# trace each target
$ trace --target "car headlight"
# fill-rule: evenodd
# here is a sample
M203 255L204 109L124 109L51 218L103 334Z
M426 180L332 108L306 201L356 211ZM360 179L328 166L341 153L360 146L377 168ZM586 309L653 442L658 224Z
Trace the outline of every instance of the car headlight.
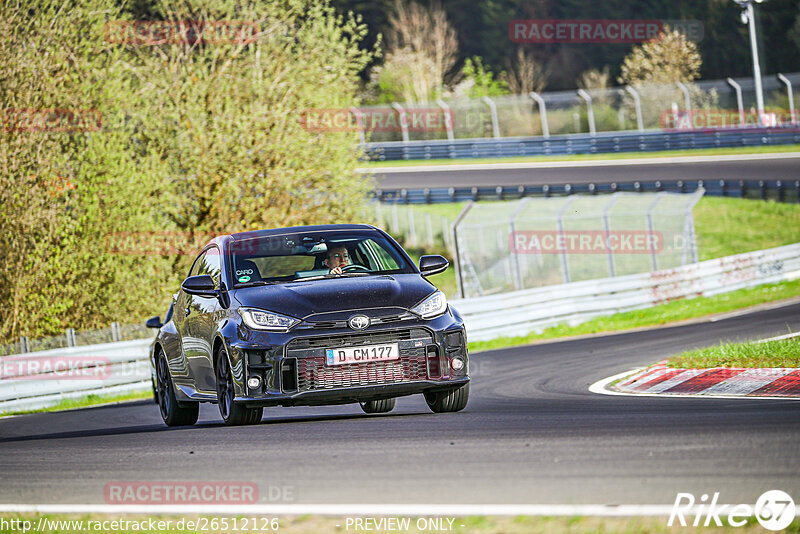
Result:
M239 308L238 310L245 324L250 328L258 330L277 331L285 331L300 322L298 319L263 310L244 308Z
M447 306L447 301L444 293L440 291L436 291L411 310L414 313L424 319L428 319L436 317L445 313Z

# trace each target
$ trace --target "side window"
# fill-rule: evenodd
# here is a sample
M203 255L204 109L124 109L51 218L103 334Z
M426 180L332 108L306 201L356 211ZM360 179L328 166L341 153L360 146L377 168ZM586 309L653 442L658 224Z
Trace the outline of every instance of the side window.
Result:
M202 252L196 259L193 264L191 268L188 276L194 276L198 275L200 270L203 259L207 252Z
M215 285L218 289L220 286L221 264L221 259L218 247L212 247L206 251L198 263L199 267L198 275L209 275L214 279Z

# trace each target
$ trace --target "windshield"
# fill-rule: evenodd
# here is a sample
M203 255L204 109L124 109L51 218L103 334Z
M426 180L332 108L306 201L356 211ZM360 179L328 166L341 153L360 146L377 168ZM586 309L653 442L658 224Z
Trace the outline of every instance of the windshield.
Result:
M234 285L238 287L274 283L283 283L301 280L384 274L415 273L414 269L395 246L379 233L374 231L327 231L275 236L259 237L237 241L231 244Z

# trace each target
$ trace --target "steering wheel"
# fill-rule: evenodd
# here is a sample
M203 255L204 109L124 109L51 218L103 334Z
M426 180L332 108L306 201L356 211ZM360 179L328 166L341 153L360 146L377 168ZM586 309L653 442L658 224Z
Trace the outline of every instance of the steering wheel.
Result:
M371 269L365 266L358 264L351 264L346 266L342 267L342 271L345 272L352 271L371 272Z

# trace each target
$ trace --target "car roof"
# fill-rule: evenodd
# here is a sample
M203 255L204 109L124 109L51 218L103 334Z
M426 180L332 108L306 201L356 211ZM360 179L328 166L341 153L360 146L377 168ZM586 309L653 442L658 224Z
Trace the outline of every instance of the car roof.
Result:
M306 232L331 231L373 230L377 230L374 226L366 224L329 224L327 225L317 225L289 227L270 229L266 229L230 234L230 238L234 241L239 241L261 237L276 236Z

